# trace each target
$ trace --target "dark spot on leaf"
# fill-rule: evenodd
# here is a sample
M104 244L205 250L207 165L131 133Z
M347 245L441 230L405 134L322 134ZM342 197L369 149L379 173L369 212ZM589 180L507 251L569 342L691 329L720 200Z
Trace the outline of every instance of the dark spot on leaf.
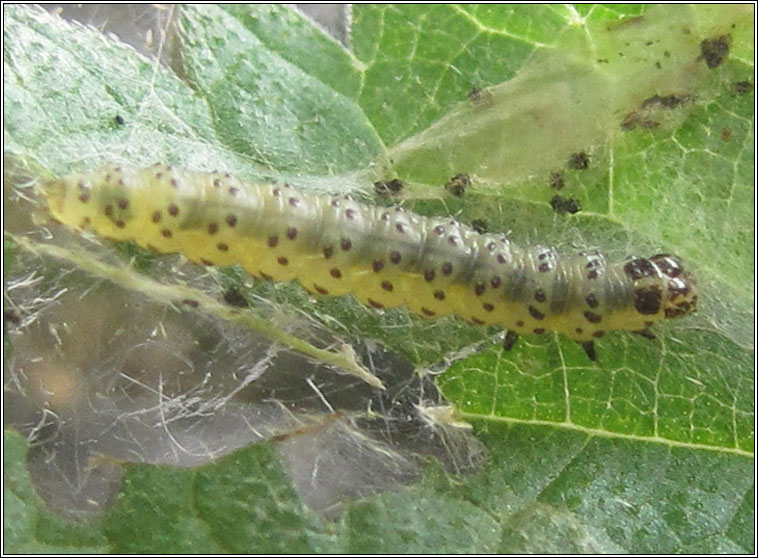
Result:
M556 190L559 190L563 188L565 184L565 180L564 175L562 171L555 171L551 172L549 181L550 187Z
M478 233L482 234L488 232L488 222L484 219L474 219L471 223L472 228Z
M581 207L578 201L573 198L565 198L556 194L550 199L550 204L555 213L559 215L562 215L566 213L574 214L580 211Z
M738 81L733 84L733 89L734 93L740 95L748 93L753 90L754 86L750 81Z
M731 36L727 35L723 35L715 38L703 40L700 44L701 53L701 57L705 62L708 68L714 69L721 65L726 59L729 53L731 42Z
M568 169L579 170L584 170L588 168L590 163L589 157L587 153L583 151L572 154L569 158L568 165Z
M466 189L470 186L471 182L469 175L464 173L460 173L451 178L445 185L445 188L452 194L457 197L462 197L465 193Z
M376 194L380 197L386 198L399 193L404 189L404 183L400 180L396 178L386 182L375 182L374 186Z
M233 287L225 292L223 296L225 302L231 306L240 307L244 308L250 306L247 300L241 292L237 288Z

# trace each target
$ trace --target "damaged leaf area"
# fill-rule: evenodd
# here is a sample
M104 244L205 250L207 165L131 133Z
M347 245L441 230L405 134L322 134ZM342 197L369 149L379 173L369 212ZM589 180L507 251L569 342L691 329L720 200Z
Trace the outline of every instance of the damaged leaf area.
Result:
M754 553L753 215L754 71L753 6L356 5L346 48L288 6L185 6L159 12L158 58L147 58L112 36L32 7L4 7L4 157L5 551L27 553L461 553ZM451 317L430 321L400 308L377 312L351 297L313 297L296 284L253 280L239 267L196 266L179 254L163 254L67 228L53 220L40 194L49 180L105 163L147 167L158 162L201 172L217 170L247 181L275 181L318 193L347 194L370 205L398 205L426 216L451 216L482 231L507 233L513 243L554 247L559 254L596 249L612 259L674 252L695 271L700 297L697 314L655 328L655 339L615 332L595 341L596 361L590 361L580 345L556 335L525 336L515 343L503 332Z

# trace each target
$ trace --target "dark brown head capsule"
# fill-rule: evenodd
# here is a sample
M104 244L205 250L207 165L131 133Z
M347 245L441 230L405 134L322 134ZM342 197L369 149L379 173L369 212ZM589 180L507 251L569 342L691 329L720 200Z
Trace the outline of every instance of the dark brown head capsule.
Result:
M673 278L677 277L683 272L683 263L678 257L667 254L657 254L649 260L654 263L663 274Z
M679 277L670 279L667 285L665 305L665 318L674 318L682 316L695 311L698 298L696 288L696 283L693 277L689 276L683 272Z
M662 310L664 318L674 318L686 315L695 311L697 302L697 282L691 274L687 272L681 259L675 256L666 254L658 254L648 259L636 259L626 263L623 269L628 277L634 281L634 305L639 314L650 315L659 314Z
M650 259L667 280L664 284L665 293L664 298L664 314L666 318L676 318L694 312L696 308L698 296L697 289L697 282L694 276L686 270L682 261L677 256L659 254Z
M657 269L651 260L642 258L638 258L627 262L624 266L625 273L634 281L636 281L644 277L655 277Z

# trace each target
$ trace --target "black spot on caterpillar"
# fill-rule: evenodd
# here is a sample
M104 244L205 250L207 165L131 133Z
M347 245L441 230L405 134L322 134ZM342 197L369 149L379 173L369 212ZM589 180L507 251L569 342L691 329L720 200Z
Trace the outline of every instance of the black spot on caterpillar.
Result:
M445 185L446 190L457 197L462 197L465 193L466 189L470 186L471 182L469 175L464 173L460 173L451 178Z
M124 118L120 115L117 114L114 118L114 121L117 126L122 126L126 123L125 122Z
M581 207L578 201L573 198L565 198L556 194L550 201L550 204L556 214L561 215L567 213L575 214L581 210Z
M519 247L503 235L478 232L449 218L425 218L399 208L369 207L344 197L311 195L287 185L245 183L224 173L195 173L158 165L144 169L111 165L46 183L44 193L54 218L70 227L90 229L107 238L132 241L158 252L182 252L189 260L206 265L240 264L253 276L281 281L297 280L307 290L331 297L350 293L372 308L389 308L404 305L423 317L456 314L476 324L497 324L509 329L507 345L512 346L518 334L559 332L582 343L590 358L595 354L590 342L613 330L645 332L658 320L682 316L695 310L697 299L696 282L677 257L665 254L613 263L596 252L560 255L544 246Z

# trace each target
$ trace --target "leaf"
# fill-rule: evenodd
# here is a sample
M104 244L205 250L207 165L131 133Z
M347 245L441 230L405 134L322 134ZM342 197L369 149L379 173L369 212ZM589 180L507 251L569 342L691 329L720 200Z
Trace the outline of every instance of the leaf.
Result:
M25 467L26 441L14 432L5 429L3 442L4 494L4 551L10 553L45 554L66 554L103 553L107 552L107 541L98 531L90 526L83 526L62 520L48 510L35 492L28 472Z
M31 8L9 7L5 33L5 151L44 177L113 160L145 165L161 160L197 169L223 168L249 178L298 176L305 187L339 188L365 196L371 182L399 177L408 184L407 203L422 213L486 219L490 230L508 230L522 242L554 243L565 250L597 246L614 256L672 250L696 267L702 298L699 315L684 323L661 327L655 343L618 334L599 341L600 362L591 366L575 343L552 337L525 340L509 354L490 348L456 362L437 382L492 453L481 471L455 480L432 465L421 483L347 505L334 523L306 511L301 490L287 480L285 461L265 446L252 446L211 464L188 469L133 464L127 468L118 500L100 521L87 524L88 546L119 552L753 552L753 449L752 252L753 98L737 86L753 76L751 13L743 6L363 6L355 7L351 51L344 50L285 7L190 7L181 10L182 66L175 72L152 63L114 41ZM450 351L480 342L488 333L452 320L425 322L399 310L379 317L348 300L311 301L294 288L267 286L250 289L230 271L228 280L241 292L302 309L338 335L378 339L419 366L436 363ZM92 334L78 334L91 343L65 344L69 358L86 373L55 376L87 384L94 370L111 369L113 357L126 353ZM47 526L32 530L33 518L47 513L38 500L17 496L5 526L18 550L49 539ZM141 298L124 301L125 313L98 318L148 331L157 323L175 325L165 314L140 313ZM583 210L574 216L556 216L550 207L550 173L564 172L564 195L576 197ZM712 70L701 59L701 42L730 35L729 58ZM460 171L471 174L475 183L462 201L443 196L442 184ZM149 273L161 280L185 277L183 268L143 254ZM48 404L60 412L77 403L76 390L61 380ZM567 168L570 156L583 151L590 157L587 170ZM374 473L376 452L354 462L359 472ZM221 371L236 371L236 365L214 356L209 363ZM17 449L5 469L22 470L23 454ZM110 248L94 245L94 257L112 257ZM54 298L39 306L44 318L56 302ZM199 319L198 330L220 326ZM207 433L188 431L208 444ZM132 395L136 409L150 408ZM71 287L89 293L92 283ZM211 348L234 346L205 340ZM330 447L320 457L341 455Z

